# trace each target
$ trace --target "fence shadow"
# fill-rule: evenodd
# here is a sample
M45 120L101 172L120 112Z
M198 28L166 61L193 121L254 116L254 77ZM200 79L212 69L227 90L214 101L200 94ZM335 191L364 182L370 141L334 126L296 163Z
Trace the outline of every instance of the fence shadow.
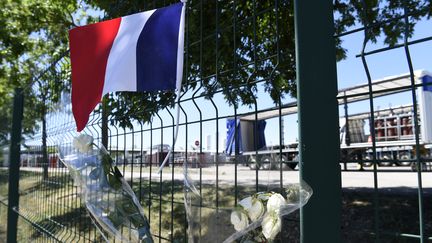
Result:
M345 242L373 242L375 239L374 229L375 211L378 210L378 217L377 221L380 229L380 239L384 242L418 242L417 238L401 238L399 234L411 234L415 235L419 233L418 202L417 188L399 187L381 188L378 191L378 208L375 209L374 192L374 188L344 188L342 191L342 235ZM432 201L432 188L425 188L423 196L425 201ZM424 216L430 217L432 210L432 204L424 204ZM432 224L429 222L425 224L425 232L427 236L432 236Z

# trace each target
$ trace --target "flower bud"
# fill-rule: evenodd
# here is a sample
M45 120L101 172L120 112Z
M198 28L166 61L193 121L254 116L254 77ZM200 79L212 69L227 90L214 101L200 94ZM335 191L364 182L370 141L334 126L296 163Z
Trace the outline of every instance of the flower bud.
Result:
M279 213L281 207L287 204L285 199L281 194L277 193L276 193L271 196L270 197L267 203L267 211L269 212L274 211L277 213Z
M264 236L265 236L267 240L273 240L276 236L281 230L281 219L278 214L274 211L270 212L269 212L264 216L262 224L262 232Z
M231 214L231 223L233 224L236 231L240 231L244 229L248 226L248 219L246 214L239 210L234 210Z
M251 221L254 221L258 219L264 214L265 210L263 203L258 199L250 196L246 198L245 198L239 202L239 203L248 214L249 217Z

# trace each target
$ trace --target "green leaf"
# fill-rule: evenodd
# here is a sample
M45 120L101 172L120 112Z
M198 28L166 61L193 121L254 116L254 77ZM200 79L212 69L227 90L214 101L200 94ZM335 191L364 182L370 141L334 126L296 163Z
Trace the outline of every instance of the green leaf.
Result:
M121 207L126 214L133 214L139 212L136 207L134 203L131 199L127 199L125 198L122 202Z
M114 226L114 227L118 228L123 222L123 220L121 216L122 215L120 215L116 212L110 212L107 217L111 222Z
M121 180L114 175L112 174L108 174L107 176L108 180L108 184L115 190L117 190L121 189L122 185L122 184Z
M143 217L138 211L137 213L130 215L129 214L129 219L130 221L134 226L138 228L142 227L147 226L146 223L145 217L144 219Z
M112 159L109 154L106 154L102 152L102 158L101 162L103 170L106 175L110 173L111 171L112 163Z
M118 178L122 178L123 176L117 166L114 166L114 175Z

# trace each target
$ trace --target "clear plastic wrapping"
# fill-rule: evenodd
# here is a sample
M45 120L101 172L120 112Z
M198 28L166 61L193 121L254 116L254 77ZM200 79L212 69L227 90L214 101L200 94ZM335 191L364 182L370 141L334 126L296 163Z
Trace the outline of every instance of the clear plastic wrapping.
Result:
M97 227L101 232L106 241L119 240L123 242L153 242L148 221L138 200L131 188L115 165L106 149L101 145L98 146L93 143L93 139L90 135L81 134L73 139L73 143L64 145L60 147L60 157L63 162L68 168L74 179L75 184L81 188L81 196L89 212L90 216Z
M224 241L225 243L237 241L242 242L267 242L272 241L281 230L282 222L282 217L287 215L295 211L307 203L312 194L312 190L307 183L303 182L296 184L289 184L285 187L276 191L260 192L254 194L241 200L231 214L231 223L237 232L233 234Z
M218 173L210 168L197 169L186 165L184 169L185 181L185 205L188 222L188 242L271 242L275 240L282 229L282 217L292 213L306 204L313 193L312 188L305 182L299 179L297 184L294 178L289 178L290 183L270 183L274 174L279 176L279 171L260 171L260 181L257 192L254 179L250 182L247 178L255 178L255 171L239 166L236 170L234 165L227 164L219 166ZM230 182L230 176L234 173L233 169L237 171L237 178ZM211 171L220 176L214 179L208 176ZM296 172L286 171L287 175L292 175ZM232 203L234 198L237 198L236 203ZM206 173L206 177L201 176Z

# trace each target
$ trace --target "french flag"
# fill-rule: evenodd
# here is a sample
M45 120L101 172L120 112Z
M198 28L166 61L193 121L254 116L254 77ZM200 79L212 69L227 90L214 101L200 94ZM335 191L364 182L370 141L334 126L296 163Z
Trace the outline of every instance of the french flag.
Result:
M184 21L185 11L184 4L180 2L163 8L148 11L110 20L75 28L69 31L70 47L70 55L72 70L72 109L78 131L82 131L88 122L89 116L105 94L118 91L129 91L136 92L180 89L183 68L184 32Z

